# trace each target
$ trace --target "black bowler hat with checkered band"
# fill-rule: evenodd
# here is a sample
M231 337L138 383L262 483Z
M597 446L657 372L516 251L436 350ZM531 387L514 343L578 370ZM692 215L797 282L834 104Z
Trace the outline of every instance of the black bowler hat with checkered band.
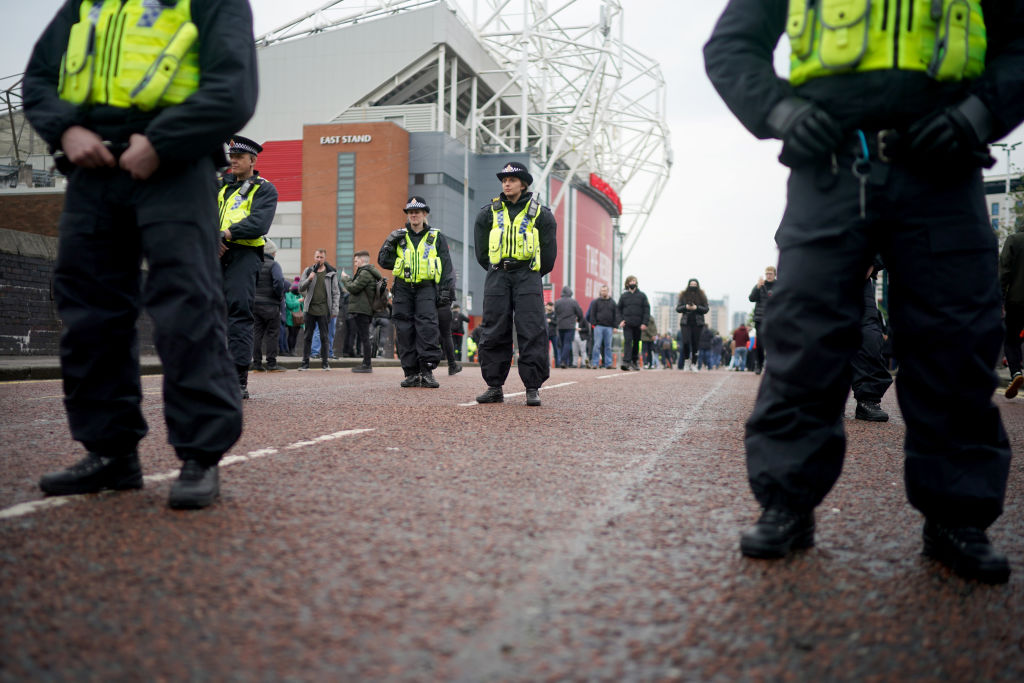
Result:
M403 210L407 213L412 210L421 210L428 214L430 213L430 209L425 200L422 197L414 196L409 198L406 205Z
M533 185L533 178L525 165L515 161L510 161L505 165L501 171L496 174L499 179L503 179L506 177L516 177L523 181L528 186Z
M247 153L257 155L262 152L263 147L251 139L238 135L234 135L228 144L228 153Z

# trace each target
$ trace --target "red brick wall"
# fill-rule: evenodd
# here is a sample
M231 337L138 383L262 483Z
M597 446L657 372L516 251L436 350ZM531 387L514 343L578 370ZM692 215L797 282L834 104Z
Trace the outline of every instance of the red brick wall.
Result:
M374 265L381 245L389 233L404 223L403 208L407 200L408 184L409 133L393 123L361 123L310 125L304 127L302 154L303 179L302 190L302 249L301 262L305 265L311 264L314 249L327 248L330 261L336 252L337 176L337 154L342 153L356 153L354 251L368 250ZM340 143L341 136L366 136L371 136L370 142ZM339 142L322 144L321 138L339 136ZM351 272L351 263L335 264Z
M0 193L0 226L7 229L53 237L57 237L59 219L63 208L64 198L63 192L41 193L5 193Z

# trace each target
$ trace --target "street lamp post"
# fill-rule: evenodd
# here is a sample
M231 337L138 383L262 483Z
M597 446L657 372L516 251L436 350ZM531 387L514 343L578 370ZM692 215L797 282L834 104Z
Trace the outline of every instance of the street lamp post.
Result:
M1011 171L1010 156L1013 150L1017 148L1022 143L1019 141L1012 144L1006 143L993 143L992 146L1004 148L1007 156L1007 164L1005 186L1005 194L1009 196L1010 190L1010 183Z

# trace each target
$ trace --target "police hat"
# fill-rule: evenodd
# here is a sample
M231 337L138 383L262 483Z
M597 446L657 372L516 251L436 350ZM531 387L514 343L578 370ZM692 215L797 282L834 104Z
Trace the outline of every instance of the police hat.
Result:
M421 210L429 214L430 210L425 200L422 197L414 196L409 198L408 202L404 208L404 212L407 213L412 210Z
M250 139L236 134L229 142L229 146L228 153L248 153L253 155L257 155L262 152L262 146Z
M528 186L533 184L533 178L525 165L515 161L512 161L507 163L503 169L495 175L500 179L507 177L516 177L522 180Z

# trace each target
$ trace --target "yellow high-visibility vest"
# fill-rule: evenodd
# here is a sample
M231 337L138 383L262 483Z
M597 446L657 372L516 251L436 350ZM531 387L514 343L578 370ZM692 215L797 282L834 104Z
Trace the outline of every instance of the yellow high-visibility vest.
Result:
M428 281L439 283L442 275L442 263L436 246L439 230L431 228L428 232L420 241L418 246L414 246L407 230L404 241L400 242L396 249L397 257L392 271L396 278L412 284Z
M791 46L790 83L799 85L811 79L843 73L890 69L921 71L940 81L955 81L974 78L983 73L987 40L984 20L980 0L891 0L884 2L865 0L789 0L786 30Z
M221 232L230 229L232 226L250 215L254 196L263 183L263 179L258 176L252 176L245 181L228 195L229 185L222 186L218 194L218 202ZM236 239L228 240L229 242L248 246L258 247L264 245L266 241L263 236L253 239Z
M529 200L526 208L511 220L506 205L498 198L494 198L491 205L492 217L492 227L489 233L488 256L490 264L497 264L503 259L512 259L530 262L530 269L536 271L540 271L540 256L539 233L536 226L541 206L538 197L534 194Z
M145 111L181 103L199 88L200 75L196 25L191 22L190 0L179 0L173 7L149 0L83 0L79 12L79 21L71 27L67 49L62 59L58 90L60 98L77 105L106 105L124 108L134 107Z

